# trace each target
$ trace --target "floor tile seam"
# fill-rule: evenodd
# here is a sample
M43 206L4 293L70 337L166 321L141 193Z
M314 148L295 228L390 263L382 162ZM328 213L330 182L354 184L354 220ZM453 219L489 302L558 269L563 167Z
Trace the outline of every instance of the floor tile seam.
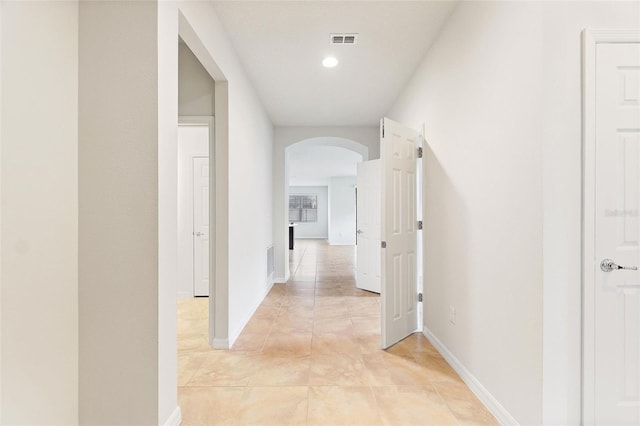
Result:
M373 388L373 385L370 384L369 387L371 393L373 397L376 409L376 410L380 424L382 425L384 424L384 420L382 415L380 403Z
M178 390L182 388L221 388L225 389L234 388L244 388L249 387L246 385L184 385L180 386L177 386Z

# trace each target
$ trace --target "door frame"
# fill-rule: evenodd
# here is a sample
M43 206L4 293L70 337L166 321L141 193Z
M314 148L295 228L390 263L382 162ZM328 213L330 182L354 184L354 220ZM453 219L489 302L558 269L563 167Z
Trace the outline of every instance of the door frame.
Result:
M217 273L220 260L217 255L216 247L218 243L218 225L215 205L217 200L216 195L220 195L216 188L218 168L216 163L219 154L216 148L216 135L222 130L220 125L216 126L216 116L178 116L178 125L209 125L209 165L210 169L209 178L209 198L210 202L209 215L209 266L210 270L209 279L209 344L213 347L219 349L229 349L228 335L225 330L225 337L220 338L216 328L216 324L221 328L227 326L228 302L226 288L220 288L224 283L226 287L226 282L220 283ZM215 321L221 317L226 321ZM219 88L216 84L216 93ZM226 96L226 90L222 95Z
M594 285L596 276L595 269L595 195L596 175L595 170L596 150L595 114L596 108L596 49L598 44L621 43L640 43L640 32L636 29L585 29L582 34L582 117L582 146L583 156L582 179L582 212L581 219L582 235L581 276L582 301L581 324L581 345L580 354L581 374L581 424L594 424L594 412L585 408L595 406L594 395L593 371L594 367L593 358L587 356L586 348L592 348L595 343L593 334L587 334L586 326L588 318L593 318L595 297Z

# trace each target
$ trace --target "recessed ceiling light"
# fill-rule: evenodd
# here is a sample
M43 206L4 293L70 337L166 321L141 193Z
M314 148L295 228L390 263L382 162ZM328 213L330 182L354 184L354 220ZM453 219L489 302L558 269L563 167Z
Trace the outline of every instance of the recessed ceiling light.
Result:
M332 68L336 66L338 64L338 60L334 57L326 57L322 62L323 66L328 68Z

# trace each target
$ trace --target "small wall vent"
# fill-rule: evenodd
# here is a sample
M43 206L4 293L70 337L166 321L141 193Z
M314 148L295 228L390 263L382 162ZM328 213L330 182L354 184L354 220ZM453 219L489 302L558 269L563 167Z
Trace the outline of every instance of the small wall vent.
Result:
M273 274L274 270L274 250L273 246L271 246L267 248L266 258L267 262L267 276L269 277Z
M358 38L358 34L352 33L347 34L330 34L330 44L335 45L353 45L357 44Z

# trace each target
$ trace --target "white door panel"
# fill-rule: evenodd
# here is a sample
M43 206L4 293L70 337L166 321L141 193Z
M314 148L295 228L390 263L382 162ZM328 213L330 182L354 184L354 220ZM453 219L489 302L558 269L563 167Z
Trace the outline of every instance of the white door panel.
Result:
M381 211L382 239L386 244L386 248L382 249L381 293L382 309L382 347L387 348L417 330L417 276L416 253L417 246L416 189L416 179L418 132L386 118L382 121L381 156L382 180L382 197L384 201Z
M193 219L194 227L193 231L194 237L194 296L209 296L209 159L206 157L193 157L193 200L194 204L193 209L194 218Z
M381 225L380 221L381 213L381 188L380 184L381 174L380 160L373 160L358 164L357 173L357 223L358 227L357 234L357 279L356 284L358 288L373 292L380 293L381 279L381 272L380 257L381 253L380 242Z
M585 347L585 391L593 393L585 396L588 406L593 400L593 407L585 406L587 417L597 424L640 425L640 272L636 270L614 270L607 272L601 270L600 264L603 259L610 259L622 266L640 266L640 230L639 221L640 199L640 44L602 44L596 46L595 133L595 238L594 283L586 283L585 292L593 292L593 306L585 310L585 341L593 342L593 347Z

